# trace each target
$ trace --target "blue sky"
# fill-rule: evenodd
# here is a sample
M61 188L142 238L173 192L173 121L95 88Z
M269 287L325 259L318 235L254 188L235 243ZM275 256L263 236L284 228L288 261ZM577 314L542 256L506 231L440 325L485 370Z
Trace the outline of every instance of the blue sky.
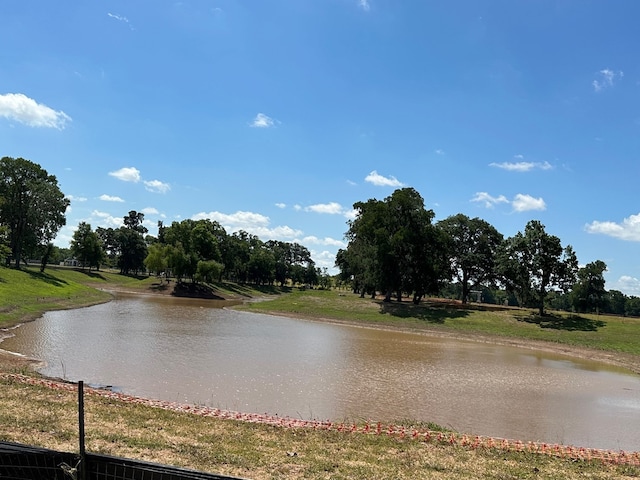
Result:
M188 218L209 218L219 221L229 233L243 229L266 240L298 241L309 248L317 265L332 269L336 250L342 247L354 201L384 198L403 185L416 188L439 220L458 213L485 219L507 237L523 230L528 220L540 220L550 232L574 247L581 265L600 259L608 265L606 288L640 296L640 214L637 156L640 151L640 72L638 60L640 1L570 0L513 1L455 0L440 2L384 0L131 0L56 2L41 0L3 0L0 10L0 155L31 159L56 176L72 204L56 243L66 247L79 222L117 228L129 210L143 211L152 235L159 219L166 224Z

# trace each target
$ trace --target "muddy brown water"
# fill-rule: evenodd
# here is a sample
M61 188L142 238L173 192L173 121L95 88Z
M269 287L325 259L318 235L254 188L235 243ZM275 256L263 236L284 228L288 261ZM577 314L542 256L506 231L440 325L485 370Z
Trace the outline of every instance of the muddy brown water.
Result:
M226 303L148 296L117 295L112 302L87 308L46 313L42 319L22 325L0 347L45 361L40 373L101 386L107 385L127 394L241 411L319 420L394 422L408 420L439 423L463 433L618 450L640 451L640 377L628 371L609 365L546 352L389 331L240 312L221 308Z

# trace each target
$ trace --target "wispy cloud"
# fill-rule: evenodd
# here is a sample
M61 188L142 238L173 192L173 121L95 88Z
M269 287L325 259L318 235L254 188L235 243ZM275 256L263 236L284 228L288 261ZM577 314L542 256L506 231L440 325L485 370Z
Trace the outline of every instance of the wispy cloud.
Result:
M105 194L102 194L99 198L100 200L110 202L124 202L124 201L121 197L117 196L113 196Z
M371 6L368 0L358 0L358 5L362 10L366 11L370 11Z
M148 191L155 193L160 193L164 194L170 190L170 184L162 182L158 180L152 180L150 181L144 181L145 189Z
M127 24L132 31L133 27L127 17L112 13L107 13L107 15L111 18L123 23Z
M477 192L470 202L481 203L487 208L493 208L497 205L503 203L510 204L515 212L520 212L538 210L546 210L546 204L542 198L536 198L526 194L517 194L512 201L509 201L506 196L502 195L495 197L486 192Z
M284 203L278 202L280 203L276 203L275 206L281 209L282 209L286 208L286 204Z
M402 183L393 176L385 177L381 175L375 170L365 177L365 181L372 184L376 186L401 187L405 185Z
M137 168L133 167L124 167L120 169L107 174L114 177L122 181L137 183L141 180L140 172Z
M527 172L533 170L533 169L548 170L552 169L554 167L548 162L527 162L522 161L518 162L489 163L489 166L502 169L509 171L523 172ZM516 158L522 158L522 156L516 156Z
M436 149L435 152L436 154L441 156L445 154L445 151L441 149Z
M157 215L160 213L156 208L152 207L145 207L140 211L146 215Z
M597 234L601 234L628 241L640 241L640 213L623 218L622 222L618 223L611 221L595 221L585 226L585 230L589 233Z
M9 93L0 96L0 116L8 119L13 120L31 127L38 127L55 128L59 130L65 129L66 123L72 121L70 117L62 111L56 111L46 105L38 103L34 100L21 93Z
M605 89L612 87L617 79L624 77L624 71L614 71L607 68L599 71L595 80L593 80L592 85L595 92L599 92Z
M262 113L258 113L250 124L251 127L260 128L270 128L275 126L278 121Z
M66 195L66 198L70 200L72 202L83 202L87 201L87 198L85 197L70 195Z

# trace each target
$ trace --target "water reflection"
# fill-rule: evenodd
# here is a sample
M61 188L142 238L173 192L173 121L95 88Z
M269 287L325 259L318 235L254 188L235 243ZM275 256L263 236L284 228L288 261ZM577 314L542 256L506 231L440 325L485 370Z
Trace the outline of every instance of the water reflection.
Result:
M640 425L640 380L622 369L548 353L404 333L343 326L211 308L210 301L120 295L110 303L84 309L47 313L44 319L24 325L2 344L3 348L45 360L44 374L116 387L130 394L250 412L266 413L311 419L395 421L405 419L436 422L468 433L614 449L638 449Z

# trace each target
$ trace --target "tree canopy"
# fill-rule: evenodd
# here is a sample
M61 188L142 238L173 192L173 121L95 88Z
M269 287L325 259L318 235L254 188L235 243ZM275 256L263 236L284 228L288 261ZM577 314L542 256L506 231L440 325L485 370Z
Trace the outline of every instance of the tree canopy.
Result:
M21 256L30 254L40 245L46 245L52 241L61 227L66 223L65 212L70 203L59 188L56 177L47 173L40 165L22 158L3 157L0 161L0 226L6 227L8 231L9 246L16 268L20 268Z
M538 221L534 220L527 223L524 233L519 232L514 236L507 239L502 245L497 257L497 268L501 279L507 291L512 292L517 296L521 307L530 303L536 304L540 315L544 315L544 305L545 299L551 289L558 289L564 292L568 292L575 283L578 264L576 256L571 246L563 247L558 237L546 233L544 225Z
M470 288L483 282L493 280L495 276L495 257L504 237L489 223L479 218L470 218L462 214L458 214L441 221L437 224L448 237L449 257L453 274L461 286L461 297L462 303L466 303L468 299Z

